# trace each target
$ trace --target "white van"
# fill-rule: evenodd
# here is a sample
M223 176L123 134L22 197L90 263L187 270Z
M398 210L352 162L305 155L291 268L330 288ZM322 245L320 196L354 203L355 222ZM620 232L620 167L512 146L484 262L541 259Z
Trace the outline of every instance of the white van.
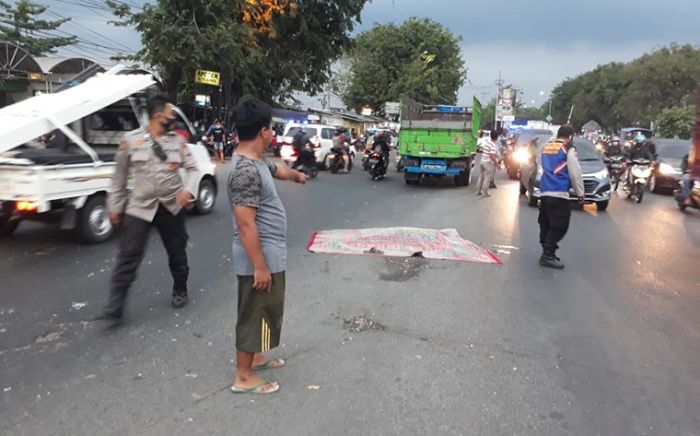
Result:
M137 94L156 84L151 76L143 74L119 74L125 67L117 66L74 87L58 93L41 95L0 109L0 236L8 236L16 230L21 221L26 219L49 220L57 217L63 229L73 229L84 242L97 243L108 240L115 232L108 218L106 196L115 167L114 156L124 133L146 125L146 114ZM201 214L209 214L214 207L217 188L215 169L204 145L188 144L201 176L194 210ZM177 108L177 131L190 139L196 138L195 131L186 116ZM64 147L46 149L37 142L37 138L59 131Z
M327 157L333 145L333 140L336 130L334 127L320 124L309 124L289 123L285 128L284 134L282 138L282 145L280 152L282 159L289 164L293 163L297 158L298 155L292 146L293 138L300 129L304 130L310 139L315 150L316 160L322 168L327 168Z

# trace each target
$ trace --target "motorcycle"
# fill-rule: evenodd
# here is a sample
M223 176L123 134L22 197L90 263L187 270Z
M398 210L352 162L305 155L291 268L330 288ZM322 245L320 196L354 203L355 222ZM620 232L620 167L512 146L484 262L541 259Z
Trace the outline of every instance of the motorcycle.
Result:
M342 153L340 153L338 149L333 147L328 155L328 169L334 174L344 167L345 164ZM349 173L352 169L353 165L354 151L353 153L346 144L345 148L348 158L347 170Z
M363 168L365 171L369 171L370 167L369 158L372 153L372 149L368 147L364 149L363 154L361 159Z
M634 197L638 204L642 202L643 197L647 184L652 172L651 161L644 159L638 159L631 162L628 175L625 180L623 186L623 192L630 198Z
M313 149L308 144L303 150L299 152L299 156L296 161L292 165L292 169L295 169L311 178L316 178L319 171L315 153Z
M622 174L623 174L625 165L624 162L624 157L621 155L616 155L612 156L607 156L603 159L606 164L610 175L611 181L614 185L614 190L618 189Z
M369 162L369 172L372 179L376 181L385 178L386 176L388 164L388 156L382 153L377 151L373 151L370 155L368 160Z
M690 182L694 184L691 188L689 197L683 196L682 189L682 181L680 186L675 190L673 196L677 203L680 210L685 211L688 207L696 209L700 209L700 181ZM685 200L689 198L689 203Z
M362 139L358 138L357 139L353 139L350 144L354 149L356 152L360 152L364 149L365 145L364 141Z

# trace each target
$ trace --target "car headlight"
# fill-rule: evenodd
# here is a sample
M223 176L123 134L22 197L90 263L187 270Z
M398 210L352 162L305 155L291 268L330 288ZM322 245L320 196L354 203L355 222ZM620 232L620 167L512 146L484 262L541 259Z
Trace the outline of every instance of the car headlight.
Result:
M607 169L604 169L596 173L592 174L593 177L599 180L603 180L609 177L609 173Z
M664 175L677 175L681 173L678 171L670 165L666 163L660 163L659 168L659 172Z
M528 162L530 158L530 154L529 153L526 149L522 148L520 148L514 152L513 156L516 162L521 163L519 164L524 164Z

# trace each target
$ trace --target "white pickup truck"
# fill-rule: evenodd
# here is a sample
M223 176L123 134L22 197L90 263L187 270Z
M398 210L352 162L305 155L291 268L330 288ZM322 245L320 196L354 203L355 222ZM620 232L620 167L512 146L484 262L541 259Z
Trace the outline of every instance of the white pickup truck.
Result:
M108 240L115 232L109 220L105 200L115 166L114 157L123 134L146 124L144 92L156 84L151 75L142 74L123 74L125 67L117 66L76 86L61 92L37 96L4 108L0 109L0 237L12 235L22 220L60 221L61 228L75 230L80 239L91 244ZM217 190L215 167L202 143L192 144L188 141L191 152L196 161L201 176L197 198L193 210L200 214L207 214L213 209ZM196 138L195 131L186 116L178 109L177 131L190 139ZM51 144L47 147L36 141L45 134L61 138L60 144Z

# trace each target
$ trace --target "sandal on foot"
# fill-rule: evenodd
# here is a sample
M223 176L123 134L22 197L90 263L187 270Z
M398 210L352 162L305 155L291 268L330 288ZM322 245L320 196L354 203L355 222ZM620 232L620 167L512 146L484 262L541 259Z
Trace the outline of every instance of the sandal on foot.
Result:
M276 369L284 367L286 363L284 359L278 358L280 359L271 359L266 362L263 364L255 366L252 369L255 371L261 371L269 369Z
M255 394L259 394L263 395L266 394L270 394L279 391L280 387L277 383L273 389L266 391L261 390L262 387L272 382L268 381L264 381L252 387L247 389L243 388L239 388L234 385L232 385L230 389L232 393L237 394L242 394L246 393Z

